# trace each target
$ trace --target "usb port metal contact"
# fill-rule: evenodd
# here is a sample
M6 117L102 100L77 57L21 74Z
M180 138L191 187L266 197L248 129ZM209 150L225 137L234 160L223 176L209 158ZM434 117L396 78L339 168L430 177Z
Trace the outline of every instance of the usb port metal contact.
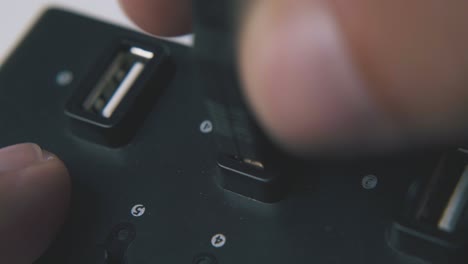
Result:
M143 45L133 42L123 42L112 52L103 54L103 58L98 59L87 75L84 75L82 80L67 104L65 112L70 119L71 129L74 134L80 137L96 143L113 147L121 146L129 142L145 119L145 117L150 111L157 98L172 77L173 65L168 59L168 49L164 46L160 45L159 42Z
M137 47L132 47L127 50L123 50L118 53L116 57L95 88L91 92L83 104L83 107L86 111L101 115L106 118L110 118L138 78L143 72L148 61L154 57L154 53Z

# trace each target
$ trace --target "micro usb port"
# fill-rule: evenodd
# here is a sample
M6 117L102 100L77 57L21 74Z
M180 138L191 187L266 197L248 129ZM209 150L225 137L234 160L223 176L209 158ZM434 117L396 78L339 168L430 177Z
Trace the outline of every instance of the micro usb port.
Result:
M120 51L100 80L83 103L83 107L86 111L95 113L105 118L110 118L138 78L143 72L148 61L154 57L154 53L137 47L131 47L128 49Z

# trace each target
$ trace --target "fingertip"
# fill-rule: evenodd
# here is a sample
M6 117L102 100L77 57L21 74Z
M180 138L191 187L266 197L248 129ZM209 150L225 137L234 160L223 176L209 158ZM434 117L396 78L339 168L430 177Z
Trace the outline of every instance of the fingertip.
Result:
M192 8L192 0L123 0L119 0L120 5L129 18L144 30L152 34L163 36L176 36L186 34L191 32Z
M354 69L339 28L327 6L314 4L307 0L305 4L295 4L280 8L269 3L258 4L250 14L240 42L240 69L246 94L249 102L260 122L271 137L288 151L301 154L319 152L330 152L352 148L358 145L370 145L383 134L373 137L383 131L380 111L373 104L359 75Z
M66 217L70 198L70 178L67 170L62 161L52 154L45 153L42 159L34 162L20 169L0 173L0 229L2 236L0 240L0 263L32 263L44 252L59 231Z

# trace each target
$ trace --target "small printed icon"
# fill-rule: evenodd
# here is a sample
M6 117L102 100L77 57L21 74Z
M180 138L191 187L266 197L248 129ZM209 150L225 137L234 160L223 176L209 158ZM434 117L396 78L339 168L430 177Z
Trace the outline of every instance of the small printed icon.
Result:
M211 242L214 248L220 248L224 246L226 242L226 237L222 234L217 234L212 237Z
M67 70L63 70L63 71L58 72L56 76L56 83L60 86L66 86L70 84L73 80L73 74L72 72Z
M376 187L378 183L378 178L374 175L366 175L368 176L364 176L362 180L362 185L364 189L370 190L376 188Z
M213 125L211 121L207 120L203 121L200 125L200 131L205 134L210 133L213 131Z
M144 205L140 204L136 204L138 205L133 206L131 210L131 214L135 217L139 217L143 215L144 214L146 209Z

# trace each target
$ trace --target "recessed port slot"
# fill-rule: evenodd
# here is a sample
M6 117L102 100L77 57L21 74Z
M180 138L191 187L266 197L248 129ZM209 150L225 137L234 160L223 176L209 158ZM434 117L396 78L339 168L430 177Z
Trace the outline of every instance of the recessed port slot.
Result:
M90 93L84 102L83 107L86 111L94 113L106 118L110 118L138 78L143 72L148 61L155 57L155 53L136 47L130 47L119 52L95 87Z
M218 158L218 165L220 172L217 177L218 183L222 188L241 195L261 202L268 203L276 202L282 199L286 190L286 182L279 172L269 170L264 165L264 163L256 160L244 158L243 160L236 157L221 154Z
M161 94L171 81L175 72L175 65L171 59L168 47L160 40L146 39L137 41L123 40L118 43L109 43L108 49L104 49L101 57L90 57L89 68L89 73L83 77L65 106L65 113L69 118L72 133L84 139L103 145L111 147L119 147L128 143L142 124Z
M468 201L468 165L464 170L453 191L451 194L450 198L445 207L442 215L438 223L438 229L448 232L454 232L458 226L462 217L464 213L465 208Z
M389 246L407 255L419 258L430 263L466 263L461 259L466 259L468 255L466 250L468 229L466 229L468 192L468 154L458 151L449 151L441 157L430 177L422 177L413 183L409 189L404 211L398 220L393 223L387 235Z
M465 153L457 153L448 155L441 159L437 168L426 184L415 212L416 221L422 223L427 224L445 232L455 232L465 209L468 199L468 163Z

